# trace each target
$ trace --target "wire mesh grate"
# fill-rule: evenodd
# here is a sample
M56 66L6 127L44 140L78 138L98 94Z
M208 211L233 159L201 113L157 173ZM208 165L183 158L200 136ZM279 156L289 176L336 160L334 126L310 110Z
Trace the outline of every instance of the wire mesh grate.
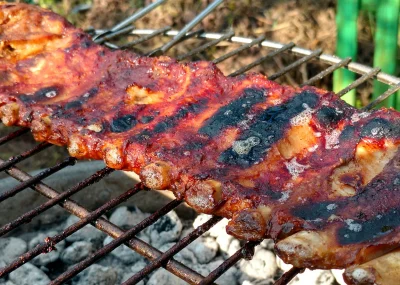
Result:
M221 218L215 216L177 242L174 246L164 253L135 236L147 227L153 224L161 217L178 206L182 202L177 200L172 201L126 232L101 216L138 193L147 189L140 183L93 211L89 211L70 197L97 182L116 170L105 167L62 193L40 181L66 167L73 167L77 159L70 157L34 176L29 175L15 165L52 146L47 143L42 143L29 150L7 160L0 160L0 170L22 183L0 195L0 203L4 203L11 197L30 187L48 199L45 203L25 213L14 220L0 227L0 237L21 226L55 205L59 205L72 214L80 218L78 222L70 226L62 232L48 238L0 270L0 277L3 277L39 255L54 250L55 245L85 226L91 224L115 239L53 280L50 284L62 284L109 253L119 245L124 244L151 261L147 266L127 280L124 284L135 284L158 268L163 267L176 276L191 284L211 284L226 271L242 259L251 259L258 242L248 242L239 250L208 275L204 276L174 259L176 254L219 222ZM184 44L187 39L201 39L207 42L190 51L177 57L178 60L184 60L221 43L240 44L236 49L213 60L217 64L225 60L251 48L268 49L269 53L233 72L228 76L237 76L281 54L294 54L299 58L276 73L269 75L270 80L274 80L310 61L318 61L329 66L311 78L300 84L301 86L315 83L340 68L346 68L360 75L358 79L337 94L341 96L372 78L391 86L387 91L363 109L369 110L400 89L400 79L382 72L378 69L351 62L351 58L341 59L334 56L323 54L321 49L313 51L298 47L293 43L283 44L269 41L262 37L254 39L235 36L233 31L225 33L211 33L200 30L191 31L199 22L224 1L216 0L181 30L172 30L169 26L156 29L139 30L134 28L133 23L166 1L160 0L144 8L108 30L90 30L95 41L115 49L129 49L157 37L166 37L171 40L158 48L145 53L152 56L163 54L178 44ZM305 269L293 268L281 277L275 284L286 284ZM26 133L28 129L21 129L0 138L0 145L6 144ZM109 41L124 35L136 35L140 38L119 46Z

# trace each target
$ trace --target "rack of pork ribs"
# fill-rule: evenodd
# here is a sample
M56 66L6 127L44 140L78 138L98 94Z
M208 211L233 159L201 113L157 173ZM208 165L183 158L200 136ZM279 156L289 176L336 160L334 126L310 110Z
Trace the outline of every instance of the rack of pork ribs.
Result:
M391 264L400 240L400 155L398 148L400 141L400 114L390 108L363 112L348 105L333 93L312 87L295 88L279 85L262 75L252 73L235 77L225 77L214 64L205 61L182 63L166 56L148 57L121 50L115 51L94 43L90 37L56 14L33 6L2 4L0 8L0 115L4 125L30 128L36 140L67 147L72 157L103 160L111 168L133 171L139 174L144 185L152 189L171 190L178 199L184 199L195 211L229 218L227 233L250 242L273 237L277 254L286 262L298 267L330 269L355 266L356 270L374 263L386 264L383 272L399 264ZM354 271L350 270L347 279L355 278Z

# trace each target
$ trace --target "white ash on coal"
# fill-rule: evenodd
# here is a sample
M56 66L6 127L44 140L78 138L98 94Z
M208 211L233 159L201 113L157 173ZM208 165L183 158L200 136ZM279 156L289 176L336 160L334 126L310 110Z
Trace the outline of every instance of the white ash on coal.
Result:
M64 250L60 256L60 258L65 264L72 265L78 263L84 259L95 251L95 247L91 242L87 241L76 241Z
M72 284L99 285L97 284L106 285L111 285L118 284L118 272L114 268L102 266L98 264L94 264L85 270L81 273L73 280Z
M16 270L10 273L9 277L9 281L10 281L15 284L22 285L33 285L31 284L40 285L47 285L50 281L49 277L41 270L37 267L29 263L26 263Z
M137 262L142 259L143 259L143 257L131 249L124 245L121 245L111 252L111 255L118 259L123 263L127 265L133 264ZM104 241L104 246L113 241L114 239L111 237L107 237Z
M110 218L110 222L126 230L129 229L133 227L149 216L150 215L141 211L136 207L132 206L130 207L124 206L118 208L111 214Z
M101 245L103 241L106 236L106 234L101 231L97 230L96 228L91 225L86 225L86 226L66 238L66 241L72 243L78 241L86 241L91 243L96 246L96 247ZM74 224L80 220L78 217L71 215L66 221L64 226L64 230L65 229Z
M14 260L19 256L27 251L27 243L23 240L19 238L11 237L9 238L0 238L0 263L3 262L7 264L10 263Z
M100 248L114 240L92 226L88 225L57 245L54 251L39 256L13 272L7 277L0 280L0 285L29 284L46 284L75 264L83 260ZM225 228L228 221L224 219L203 235L174 256L174 259L206 276L221 264L227 258L236 252L244 243L227 234ZM273 252L273 242L266 240L256 247L252 261L242 260L217 279L216 284L243 285L262 285L271 284L279 278L283 272L289 270L291 266L283 263ZM128 279L147 265L149 261L126 246L121 245L109 254L73 278L68 284L77 285L98 284L109 285L120 284ZM180 239L208 220L211 216L200 214L192 223L181 219L172 211L136 236L164 252L170 248ZM56 234L79 220L71 215L62 225L54 225L52 232L43 230L33 233L26 233L16 237L0 238L0 267L4 267L29 249L31 249L48 237ZM131 228L151 214L141 212L137 207L123 207L114 210L108 218L113 223L126 230ZM334 277L330 271L317 270L313 271L307 270L304 274L300 275L289 284L294 285L301 285L305 284L332 285L337 284ZM187 284L161 267L139 283L141 285L152 285Z
M177 241L181 235L183 226L181 221L175 212L171 211L165 215L160 218L159 220L149 227L145 231L150 238L150 243L157 248L164 245L169 242Z

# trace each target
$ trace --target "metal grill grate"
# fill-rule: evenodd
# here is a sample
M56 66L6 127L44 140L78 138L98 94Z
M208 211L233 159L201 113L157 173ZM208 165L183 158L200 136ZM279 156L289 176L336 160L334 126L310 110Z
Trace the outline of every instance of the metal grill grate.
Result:
M104 178L115 170L105 167L64 192L59 192L45 184L41 180L75 163L77 159L70 157L34 176L29 175L14 165L51 146L47 143L41 143L32 149L6 160L0 159L0 171L4 171L10 176L22 183L0 195L0 203L4 203L7 199L30 187L48 199L45 203L22 215L16 219L0 227L0 237L21 226L55 205L61 205L66 211L82 219L60 233L50 237L0 270L0 277L7 275L40 254L52 251L55 245L88 224L92 225L115 239L113 241L57 277L51 284L61 284L69 280L120 245L124 244L151 261L148 265L123 284L135 284L158 268L162 267L190 284L211 284L226 271L242 259L251 259L255 247L258 243L248 242L239 250L206 277L205 277L172 258L176 254L220 221L221 217L213 217L179 241L171 248L163 253L135 236L147 227L153 224L161 217L182 203L175 199L129 230L125 231L103 218L101 216L141 191L148 190L141 183L93 211L89 211L70 198L73 195ZM266 55L232 73L228 76L236 76L280 54L291 53L300 58L274 74L269 75L270 80L274 80L287 73L312 60L328 64L327 68L305 82L300 86L313 84L340 68L346 68L360 75L358 79L337 94L341 96L368 80L376 79L390 86L388 90L363 109L369 110L400 89L400 79L382 72L377 68L373 68L352 62L350 58L343 59L324 54L319 50L313 51L297 47L294 43L282 44L266 40L263 36L255 39L235 36L232 31L225 34L205 32L201 30L190 32L201 20L215 9L223 0L216 0L179 32L168 27L156 29L135 29L131 24L165 2L161 0L147 6L109 30L98 31L94 30L88 31L93 34L95 41L114 49L127 49L156 37L170 37L169 41L164 45L146 53L151 56L164 54L170 49L188 39L204 39L209 41L187 53L177 56L179 61L190 57L222 42L241 44L238 48L214 60L217 64L252 47L260 49L268 48L270 52ZM119 46L109 42L113 38L125 34L138 35L138 39ZM281 277L275 284L286 284L305 269L293 268ZM21 129L0 138L0 145L11 143L29 130Z

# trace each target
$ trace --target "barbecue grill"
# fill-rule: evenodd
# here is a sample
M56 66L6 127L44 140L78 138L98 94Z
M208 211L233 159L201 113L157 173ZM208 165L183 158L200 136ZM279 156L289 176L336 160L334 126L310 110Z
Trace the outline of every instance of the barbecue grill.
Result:
M106 213L141 191L148 190L140 183L93 211L88 210L69 197L98 182L116 170L106 167L98 171L64 192L60 192L43 183L43 179L75 163L77 159L70 157L32 177L14 165L31 157L49 147L49 143L39 143L34 148L6 160L0 159L0 170L19 181L18 185L0 194L0 203L7 203L7 199L30 187L48 199L46 202L0 227L0 237L18 228L54 206L59 205L70 213L80 218L80 220L57 235L47 237L44 241L5 267L0 269L0 277L7 275L38 255L54 250L56 244L62 241L85 226L90 224L115 239L53 280L50 284L61 284L69 280L120 245L124 244L149 260L149 264L123 284L135 284L162 266L171 273L191 284L211 284L226 271L242 259L250 259L258 242L247 242L241 248L207 276L203 276L174 259L175 255L219 222L221 218L215 216L177 242L174 246L165 252L161 252L135 236L182 203L178 200L173 200L133 227L125 231L102 217ZM300 85L311 85L333 73L336 69L345 68L359 75L358 79L336 94L340 97L369 80L375 79L390 86L388 90L366 106L365 110L371 109L400 89L400 78L381 72L379 68L373 68L354 62L349 58L344 59L325 54L320 50L310 50L298 47L293 43L284 44L266 40L265 37L251 38L235 36L233 32L215 33L192 29L224 0L217 0L212 3L181 30L172 30L169 26L156 29L134 29L131 24L166 1L162 0L149 5L123 21L109 30L89 30L96 42L101 43L113 49L130 48L156 37L167 37L169 42L158 48L147 52L148 56L163 55L176 45L183 45L187 39L201 39L202 43L188 53L179 55L177 60L183 60L217 45L222 42L232 45L238 45L236 49L212 61L217 64L250 48L267 49L269 53L229 75L236 76L279 55L294 54L297 59L274 74L269 74L269 79L274 80L310 61L317 61L329 66ZM305 269L293 268L281 276L275 284L286 284ZM29 130L20 129L0 138L0 145L9 144ZM113 38L125 35L137 35L138 39L119 46L111 42Z

